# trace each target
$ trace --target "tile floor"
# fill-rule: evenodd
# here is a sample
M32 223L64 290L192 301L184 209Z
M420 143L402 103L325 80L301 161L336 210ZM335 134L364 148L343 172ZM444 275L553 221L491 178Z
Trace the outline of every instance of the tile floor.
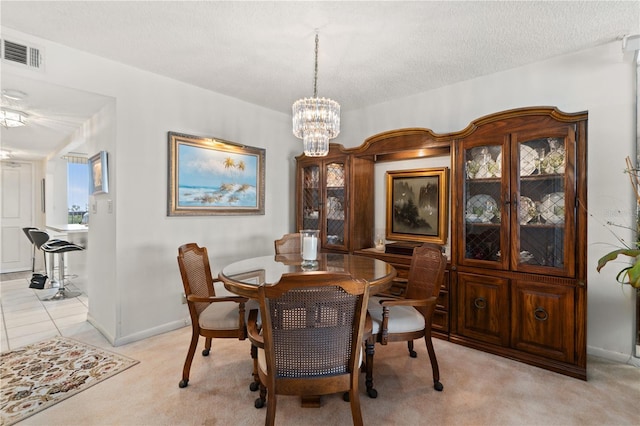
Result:
M71 337L79 332L94 327L87 321L88 299L84 293L77 297L68 299L49 301L42 300L56 293L57 288L46 288L42 290L29 289L30 272L19 273L0 274L0 351L5 352L58 335ZM79 290L71 283L65 286L70 290Z

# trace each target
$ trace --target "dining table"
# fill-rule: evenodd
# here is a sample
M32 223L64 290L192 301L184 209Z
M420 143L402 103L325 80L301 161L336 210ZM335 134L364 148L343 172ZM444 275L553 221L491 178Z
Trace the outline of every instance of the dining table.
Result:
M303 262L301 254L283 254L261 256L244 259L230 264L224 267L219 274L219 279L223 282L226 289L238 295L250 298L257 299L259 286L277 283L284 274L297 273L315 274L320 273L349 273L353 278L366 280L370 286L370 294L380 293L391 287L393 279L396 275L396 271L393 266L381 260L363 256L339 253L319 253L315 263Z
M252 257L229 264L222 269L218 276L227 290L238 295L254 299L258 298L258 287L277 283L284 274L299 273L308 274L331 273L349 273L353 278L366 280L370 286L370 295L380 293L390 288L397 272L393 266L381 260L357 255L337 253L318 253L317 261L313 262L303 261L301 254L281 254ZM302 407L321 407L320 396L301 396L301 403Z

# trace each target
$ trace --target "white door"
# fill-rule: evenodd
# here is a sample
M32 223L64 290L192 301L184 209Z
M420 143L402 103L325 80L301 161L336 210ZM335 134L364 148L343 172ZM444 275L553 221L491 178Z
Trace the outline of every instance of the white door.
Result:
M21 228L33 226L33 167L32 163L0 162L0 215L1 219L0 238L1 242L0 249L0 273L32 270L32 246Z

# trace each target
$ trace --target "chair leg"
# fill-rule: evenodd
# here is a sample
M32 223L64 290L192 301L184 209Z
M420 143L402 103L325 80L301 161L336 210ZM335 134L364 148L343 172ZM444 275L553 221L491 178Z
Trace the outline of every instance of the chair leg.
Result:
M362 426L363 422L360 404L359 396L357 392L357 388L353 387L348 391L350 403L352 416L353 426Z
M260 382L259 383L259 390L260 388L259 397L255 400L254 404L255 408L259 409L263 407L266 400L267 394L267 390L265 386Z
M182 379L179 383L179 387L182 388L186 387L188 385L190 370L193 359L197 345L199 337L199 328L197 324L193 324L192 330L192 337L183 369Z
M407 340L407 344L410 357L415 358L417 357L417 353L414 349L414 342L413 340L409 340L408 342Z
M205 348L202 352L203 357L204 356L208 356L210 354L210 350L212 345L212 338L208 337L205 340Z
M251 356L253 363L253 373L252 371L253 380L250 386L250 390L253 392L258 390L260 385L260 381L258 373L258 367L257 350L258 350L256 346L252 344L251 347Z
M32 244L32 273L35 273L35 254L36 248L35 244ZM46 263L45 265L45 271L46 269Z
M434 348L430 332L425 335L425 341L430 360L432 368L432 372L434 384L434 389L438 391L443 391L443 386L439 379L440 379L439 374L439 368Z
M373 337L365 342L365 360L366 374L365 379L366 389L367 395L371 398L377 398L378 394L377 391L373 387L373 361L375 350L375 342L373 339L376 337Z
M267 402L267 411L265 423L266 426L275 426L276 402L276 394L273 392L271 392L268 397Z

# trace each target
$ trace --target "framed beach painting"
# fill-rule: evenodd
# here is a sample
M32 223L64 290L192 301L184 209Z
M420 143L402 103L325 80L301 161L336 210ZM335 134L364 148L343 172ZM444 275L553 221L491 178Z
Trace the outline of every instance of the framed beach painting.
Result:
M386 236L387 240L396 240L437 243L442 245L446 243L447 239L448 207L448 168L419 169L387 172L387 197Z
M89 158L90 180L90 194L95 195L108 193L109 189L108 182L108 156L106 151L101 151Z
M168 216L229 215L264 215L265 183L265 149L246 146L219 139L192 136L169 131L168 136L169 148Z

